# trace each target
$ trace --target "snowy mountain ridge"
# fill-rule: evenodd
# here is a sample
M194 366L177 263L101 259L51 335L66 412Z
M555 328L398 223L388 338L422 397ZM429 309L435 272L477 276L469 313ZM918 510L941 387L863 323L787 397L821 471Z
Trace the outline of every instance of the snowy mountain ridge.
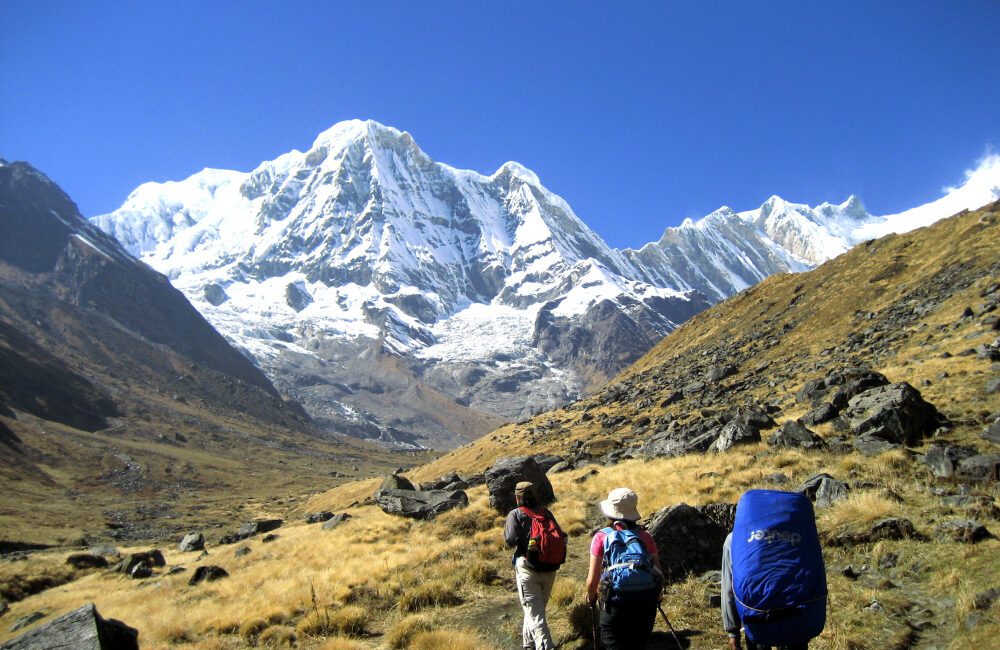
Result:
M207 169L183 181L143 184L114 212L92 220L135 255L168 276L217 329L260 364L281 390L300 400L317 420L330 428L355 430L357 435L431 446L452 446L483 432L478 416L516 418L563 403L606 381L692 314L775 273L804 270L842 252L894 221L869 215L858 198L812 208L773 197L758 209L739 213L724 207L700 220L665 230L662 238L637 250L614 250L581 221L564 200L546 189L533 172L511 161L489 176L436 163L406 133L371 121L349 121L322 132L307 152L290 151L248 173ZM416 405L429 394L454 400L456 412Z

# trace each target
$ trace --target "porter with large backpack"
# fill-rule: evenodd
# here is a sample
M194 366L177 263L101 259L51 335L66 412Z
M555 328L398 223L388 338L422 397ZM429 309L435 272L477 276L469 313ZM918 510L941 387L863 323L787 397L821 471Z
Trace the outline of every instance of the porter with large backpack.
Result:
M737 505L731 547L733 593L746 636L760 645L773 646L804 644L821 633L825 625L827 588L825 569L811 502L802 494L773 490L750 490L742 495Z

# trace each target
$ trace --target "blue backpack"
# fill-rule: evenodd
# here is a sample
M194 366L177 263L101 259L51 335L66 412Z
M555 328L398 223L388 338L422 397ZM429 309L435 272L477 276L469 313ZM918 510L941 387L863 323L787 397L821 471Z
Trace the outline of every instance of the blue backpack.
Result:
M821 633L825 625L827 588L825 569L811 502L802 494L773 490L750 490L743 494L737 505L731 545L733 592L746 635L755 642L767 646L775 646L805 643Z
M652 559L637 530L610 528L601 529L606 535L603 546L603 570L600 581L605 602L617 602L624 593L652 591L660 589L660 582L655 574Z

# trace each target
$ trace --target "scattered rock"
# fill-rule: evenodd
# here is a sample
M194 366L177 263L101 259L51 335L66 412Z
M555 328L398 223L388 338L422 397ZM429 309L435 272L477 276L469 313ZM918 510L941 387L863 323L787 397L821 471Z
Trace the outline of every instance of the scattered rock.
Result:
M495 462L485 473L487 490L490 496L490 506L504 515L516 506L514 488L518 482L529 481L535 484L539 500L544 506L554 501L554 495L551 484L545 474L534 459L528 456L502 458Z
M250 554L253 550L247 546L243 546L239 548L234 552L234 557L238 558Z
M770 446L795 448L799 447L809 449L823 449L826 445L822 438L797 421L789 420L782 425L780 430L769 438L767 442Z
M145 564L152 569L152 567L162 567L166 565L165 559L159 550L155 549L145 552L128 554L119 564L112 568L112 571L118 571L127 575L133 575L134 568L141 564Z
M327 511L320 511L322 512L311 513L304 516L304 522L311 524L326 522L334 516L334 513Z
M894 449L898 449L903 448L901 444L887 440L879 436L877 432L867 432L856 437L853 442L853 446L858 452L867 457L873 457Z
M206 565L197 567L188 584L192 586L204 581L209 582L230 576L223 568L213 565Z
M219 545L228 544L232 544L256 535L270 532L277 529L283 524L283 520L277 519L271 519L269 520L260 520L244 524L236 533L223 536L219 541Z
M79 570L94 568L103 568L109 566L109 562L104 556L84 553L82 554L75 554L71 555L66 559L66 563Z
M848 495L849 487L844 483L836 480L828 474L820 473L810 477L793 491L806 495L818 508L827 507L838 501L845 500Z
M332 517L325 522L322 527L323 530L331 530L337 526L341 523L351 518L351 515L347 513L341 513Z
M773 473L765 478L766 482L773 485L782 485L787 483L791 480L788 476L782 473Z
M838 409L831 403L825 402L819 406L803 415L799 420L804 424L810 426L815 426L833 420L839 413Z
M411 490L380 490L374 494L375 503L387 514L397 515L422 520L431 519L441 513L455 508L468 506L468 499L466 493L461 490L454 491L440 490L421 491Z
M938 524L935 528L935 533L938 539L969 543L975 543L992 537L988 530L981 524L973 520L965 519L952 519Z
M149 563L142 561L132 567L128 572L129 576L134 579L143 579L151 577L153 573L152 567Z
M758 430L745 423L739 421L733 420L723 427L717 439L710 445L709 451L724 452L737 445L742 444L756 443L761 441L761 435Z
M3 650L33 650L41 648L57 648L99 650L139 650L138 631L117 620L101 618L92 602L91 603L55 619L2 645ZM33 623L46 615L39 612L31 614Z
M1000 477L1000 455L990 454L980 454L960 460L955 470L955 478L962 481L971 482L983 482L988 481L997 482Z
M574 468L574 464L568 461L564 460L551 467L547 472L554 474L570 470Z
M931 445L923 460L933 476L944 479L951 478L955 473L956 465L962 460L977 455L975 448L965 446L943 445L935 443Z
M205 549L205 540L204 535L200 532L191 532L182 539L179 545L179 552L189 552Z
M386 477L378 490L416 490L415 486L405 477L398 474L393 474Z
M924 400L918 391L906 382L895 383L870 389L850 399L847 409L843 413L855 435L878 432L878 437L894 443L912 445L935 430L941 418L936 408Z
M831 546L844 546L849 548L859 544L876 542L882 540L898 540L906 538L917 538L918 536L912 522L904 518L885 518L875 522L870 530L853 533L845 533L837 536L831 542Z
M1000 419L998 419L990 426L984 429L982 436L982 438L996 445L1000 445Z

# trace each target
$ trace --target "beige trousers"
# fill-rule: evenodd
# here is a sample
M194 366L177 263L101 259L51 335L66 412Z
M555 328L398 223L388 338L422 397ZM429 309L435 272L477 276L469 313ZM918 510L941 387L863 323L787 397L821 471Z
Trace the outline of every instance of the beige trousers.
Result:
M557 572L538 572L524 566L525 557L519 557L515 564L515 575L520 603L523 609L524 617L522 629L522 644L524 648L531 648L535 650L551 650L556 648L549 631L545 612Z

